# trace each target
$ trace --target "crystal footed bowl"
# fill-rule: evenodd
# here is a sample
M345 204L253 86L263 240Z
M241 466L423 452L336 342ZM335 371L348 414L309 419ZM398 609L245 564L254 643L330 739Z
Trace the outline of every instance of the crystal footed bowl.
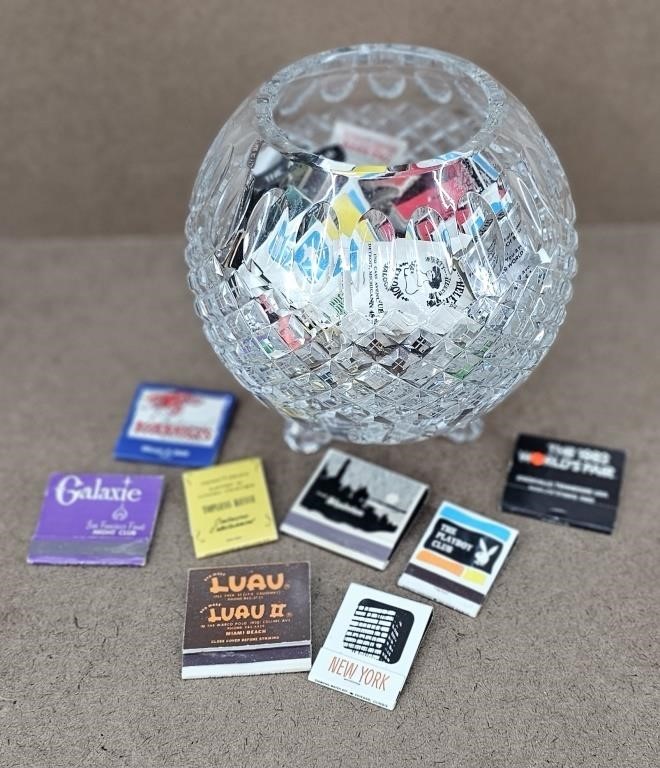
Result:
M195 182L186 226L189 281L206 336L221 361L253 396L286 417L285 440L294 449L311 452L332 438L359 443L400 443L440 435L462 441L479 435L482 416L525 380L548 351L563 320L576 268L575 213L567 181L555 152L525 107L491 76L470 62L439 51L398 45L363 45L320 53L289 65L247 98L229 119L209 149Z

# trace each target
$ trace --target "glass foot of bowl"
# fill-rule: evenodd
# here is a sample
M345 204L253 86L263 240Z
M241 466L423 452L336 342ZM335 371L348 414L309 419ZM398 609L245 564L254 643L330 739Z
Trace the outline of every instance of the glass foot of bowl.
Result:
M288 447L297 452L305 454L314 454L330 442L332 438L331 434L324 430L316 428L287 418L283 433L284 440Z
M460 444L474 441L480 437L483 432L484 426L484 421L480 418L476 418L461 426L457 426L442 436L455 443Z

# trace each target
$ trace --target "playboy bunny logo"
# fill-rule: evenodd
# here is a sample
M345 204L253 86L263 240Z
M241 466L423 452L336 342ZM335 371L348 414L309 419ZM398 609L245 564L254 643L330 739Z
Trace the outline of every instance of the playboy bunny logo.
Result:
M474 564L479 567L483 567L487 566L491 558L499 548L498 543L487 549L484 539L480 537L478 544L479 549L474 556Z

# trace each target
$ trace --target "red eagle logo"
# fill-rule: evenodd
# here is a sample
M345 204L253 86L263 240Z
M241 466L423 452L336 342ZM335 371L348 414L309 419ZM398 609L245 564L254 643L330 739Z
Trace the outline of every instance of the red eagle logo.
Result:
M179 391L171 391L167 392L156 393L148 395L148 401L153 408L159 410L166 410L172 415L179 415L186 405L196 405L203 402L202 398L191 393Z

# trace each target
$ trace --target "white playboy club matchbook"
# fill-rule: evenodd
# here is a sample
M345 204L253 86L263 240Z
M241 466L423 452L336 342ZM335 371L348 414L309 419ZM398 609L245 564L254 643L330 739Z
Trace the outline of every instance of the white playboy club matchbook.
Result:
M324 644L311 669L309 680L390 710L394 709L400 692L406 680L421 641L431 619L432 607L358 584L353 583L349 587Z
M476 617L517 538L518 530L446 501L441 504L422 537L398 583L399 586L440 602L472 617Z

